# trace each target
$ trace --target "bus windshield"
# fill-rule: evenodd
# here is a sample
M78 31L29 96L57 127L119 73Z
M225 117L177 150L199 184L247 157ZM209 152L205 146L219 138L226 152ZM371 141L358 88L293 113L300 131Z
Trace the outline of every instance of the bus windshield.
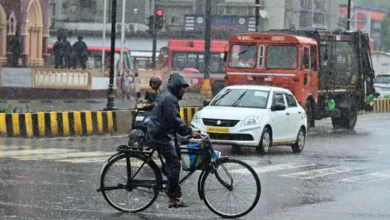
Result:
M297 67L298 50L296 46L276 45L271 45L267 47L266 58L266 68L269 69L296 69Z
M172 69L175 70L182 70L186 68L193 68L198 69L201 73L204 69L204 53L202 52L185 52L179 51L181 52L173 52L172 55ZM225 69L224 68L224 53L211 53L210 62L210 72L213 73L223 73Z
M257 50L257 46L255 45L232 45L230 49L229 67L248 68L254 68L256 65L256 59L257 55L256 54Z

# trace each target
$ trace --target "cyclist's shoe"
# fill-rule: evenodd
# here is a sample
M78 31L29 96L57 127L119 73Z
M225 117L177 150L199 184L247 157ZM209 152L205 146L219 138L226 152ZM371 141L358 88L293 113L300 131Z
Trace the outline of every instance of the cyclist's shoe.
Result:
M169 201L168 204L168 208L172 208L173 207L177 208L188 207L188 204L178 199L177 199L173 202Z

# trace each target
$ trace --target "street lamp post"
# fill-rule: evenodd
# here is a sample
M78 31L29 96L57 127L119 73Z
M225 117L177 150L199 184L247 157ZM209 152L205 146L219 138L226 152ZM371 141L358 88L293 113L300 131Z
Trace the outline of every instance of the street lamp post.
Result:
M211 42L211 6L212 8L211 0L206 0L206 6L205 27L205 46L204 61L205 65L204 70L204 79L203 84L201 90L201 94L206 96L207 98L211 98L212 94L211 93L211 87L209 79L210 66L211 50L210 52Z
M114 102L115 97L114 90L114 68L115 62L114 64L115 54L115 50L116 20L116 14L117 0L112 0L112 10L111 31L111 42L110 63L110 69L108 95L107 99L108 99L106 108L105 109L106 111L115 110L117 109Z
M255 4L256 8L255 6L255 11L256 27L256 32L259 32L259 19L260 15L259 17L260 9L260 0L256 0Z
M347 31L351 30L350 29L350 24L351 10L351 0L348 0L347 13Z

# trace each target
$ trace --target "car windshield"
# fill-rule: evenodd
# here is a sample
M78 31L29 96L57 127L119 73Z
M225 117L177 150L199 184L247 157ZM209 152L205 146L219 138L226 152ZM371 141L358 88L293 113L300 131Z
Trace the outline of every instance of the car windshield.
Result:
M390 75L378 75L375 80L375 83L388 84L390 84Z
M258 90L236 89L227 89L220 92L213 100L210 104L210 106L218 106L231 107L252 108L261 108L265 109L268 103L269 91Z

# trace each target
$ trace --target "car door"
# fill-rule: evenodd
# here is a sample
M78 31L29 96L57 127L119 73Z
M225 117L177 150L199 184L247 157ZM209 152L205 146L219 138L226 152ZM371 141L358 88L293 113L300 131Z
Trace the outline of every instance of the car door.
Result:
M303 116L304 118L304 112L302 111L293 95L289 94L285 94L286 102L287 100L287 105L286 112L288 125L285 127L288 127L287 133L288 135L288 140L296 140L297 135L299 131L299 129L302 123L301 122Z
M287 140L288 136L286 133L287 131L287 119L286 110L283 110L273 111L271 106L271 123L273 135L272 134L273 140L273 142L278 142ZM273 95L272 106L279 103L280 104L284 104L286 107L286 103L283 92L275 91Z

